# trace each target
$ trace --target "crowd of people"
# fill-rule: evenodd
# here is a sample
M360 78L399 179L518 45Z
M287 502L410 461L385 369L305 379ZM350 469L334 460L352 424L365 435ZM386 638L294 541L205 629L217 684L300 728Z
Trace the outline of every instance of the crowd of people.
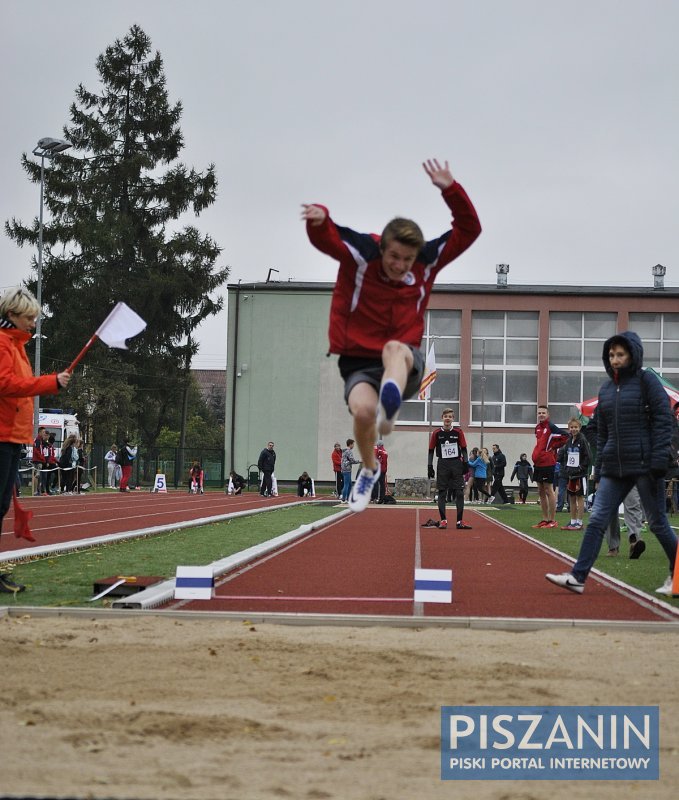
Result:
M89 458L82 438L75 434L68 434L62 443L57 443L54 433L49 433L44 427L40 427L33 443L30 461L33 473L34 495L74 494L89 490L91 484ZM126 440L119 447L114 443L103 457L106 467L105 484L106 488L124 492L132 491L129 483L132 472L132 466L137 454L137 447Z
M61 443L57 442L55 434L40 426L36 437L33 441L29 462L31 468L24 468L23 472L29 471L32 475L28 482L32 488L32 493L36 496L47 496L61 494L70 494L89 490L90 480L88 476L87 457L84 447L83 439L72 433ZM22 496L21 468L16 481L17 496ZM25 460L27 451L23 448L20 455L21 460Z

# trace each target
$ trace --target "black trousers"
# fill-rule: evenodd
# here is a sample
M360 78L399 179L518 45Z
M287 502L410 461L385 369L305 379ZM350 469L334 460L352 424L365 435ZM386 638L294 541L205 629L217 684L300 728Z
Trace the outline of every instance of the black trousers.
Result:
M491 493L494 497L499 495L503 503L508 503L508 498L505 491L503 484L503 480L504 474L495 475L491 490Z
M10 506L18 472L20 457L21 445L9 442L0 442L0 530L2 526L2 520L8 511Z
M451 465L442 466L440 459L437 466L437 474L438 508L441 520L446 519L446 502L449 492L454 497L457 515L457 521L461 522L463 517L464 503L464 475L462 462L458 462Z
M266 492L270 496L272 493L272 471L263 471L263 476L260 494L264 495Z
M377 482L373 488L371 496L371 500L375 501L379 503L383 503L386 490L386 473L381 472L380 476Z

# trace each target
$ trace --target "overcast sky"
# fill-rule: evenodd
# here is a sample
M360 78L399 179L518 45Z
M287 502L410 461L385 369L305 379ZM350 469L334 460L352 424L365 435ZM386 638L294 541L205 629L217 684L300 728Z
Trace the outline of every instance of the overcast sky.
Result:
M340 3L303 0L192 0L116 0L107 3L84 0L3 0L0 51L3 121L0 130L0 220L14 216L27 223L38 214L39 190L22 173L19 157L44 136L61 137L78 82L97 92L96 57L138 23L163 57L170 101L183 101L184 162L200 170L214 161L219 182L217 202L197 219L185 218L222 245L221 264L231 266L230 282L264 281L271 267L279 280L335 280L335 264L309 246L299 216L300 202L324 202L338 222L363 231L378 231L395 214L416 218L428 239L440 234L449 224L447 209L420 166L425 157L445 158L477 207L485 231L471 249L442 273L441 281L496 283L495 264L510 263L509 282L651 286L653 264L667 266L666 285L679 286L678 197L679 105L677 101L679 5L675 0L576 0L571 3L531 0L344 0ZM0 287L15 284L28 276L32 251L18 248L4 234L0 238ZM225 363L225 316L200 328L201 349L195 367L222 368Z

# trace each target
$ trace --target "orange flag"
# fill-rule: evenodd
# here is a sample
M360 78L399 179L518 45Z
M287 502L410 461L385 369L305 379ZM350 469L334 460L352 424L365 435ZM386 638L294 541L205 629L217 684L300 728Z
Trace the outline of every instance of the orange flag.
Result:
M13 495L14 521L14 533L16 538L24 538L35 543L36 540L30 531L29 522L33 516L33 511L24 509L20 504L18 500L15 487Z

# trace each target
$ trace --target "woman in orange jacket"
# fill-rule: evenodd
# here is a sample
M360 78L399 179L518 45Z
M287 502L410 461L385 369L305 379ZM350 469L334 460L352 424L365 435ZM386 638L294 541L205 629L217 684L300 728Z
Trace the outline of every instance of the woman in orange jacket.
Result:
M40 308L32 294L24 288L15 287L6 291L0 300L0 530L3 519L9 508L18 471L21 446L33 440L33 401L29 398L42 394L55 394L59 389L67 386L71 376L67 371L35 378L25 351L25 345L30 340ZM0 593L16 593L26 588L15 582L6 573L0 573Z

